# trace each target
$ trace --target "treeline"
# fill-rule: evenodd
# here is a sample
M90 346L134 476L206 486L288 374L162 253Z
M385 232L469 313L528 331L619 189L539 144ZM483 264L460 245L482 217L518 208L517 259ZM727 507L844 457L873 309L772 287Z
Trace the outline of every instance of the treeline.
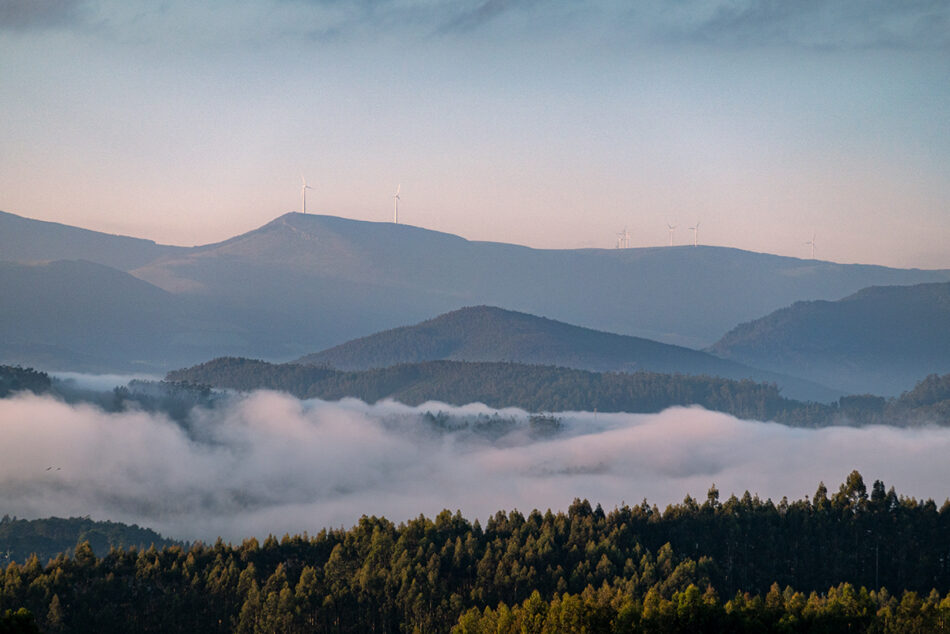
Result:
M941 631L950 621L950 505L899 496L876 481L869 496L859 473L854 472L832 496L821 486L812 500L774 503L748 494L721 502L714 487L702 504L690 499L661 511L644 503L608 511L577 499L566 512L499 512L481 524L445 510L433 520L421 516L397 526L386 519L363 517L354 528L241 543L113 550L99 559L84 542L71 558L61 555L44 566L36 557L8 566L0 581L0 610L27 608L45 631L104 632L152 631L253 632L445 632L457 625L459 632L562 631L674 632L699 631Z
M821 633L864 632L930 634L950 631L950 595L943 597L935 590L923 597L914 592L905 592L898 598L883 590L878 592L858 589L847 583L830 588L825 594L797 592L789 587L782 589L775 583L765 596L740 593L724 602L710 586L704 591L692 584L668 598L651 589L642 600L637 600L612 587L588 588L579 595L556 595L547 602L536 592L522 603L511 608L502 602L497 608L472 608L460 617L452 634L519 633L554 634L564 632L722 633L803 632Z
M91 403L108 412L118 412L132 409L151 412L160 412L181 423L186 423L190 412L195 406L212 407L217 403L217 397L208 386L162 381L132 380L127 384L105 391L81 387L74 380L53 378L46 373L30 368L0 365L0 399L19 392L27 391L40 395L49 395L68 403Z
M551 366L487 362L432 361L361 371L339 371L330 368L297 364L274 364L259 360L225 357L169 373L165 382L135 381L107 392L85 390L32 369L0 365L0 398L21 390L53 395L67 402L91 402L110 412L132 409L164 413L185 425L193 406L212 407L219 401L211 387L244 391L269 389L287 392L297 397L330 400L352 397L373 403L387 397L412 406L433 400L457 406L479 401L493 408L518 407L532 412L583 411L654 413L670 407L697 405L748 420L774 421L794 426L817 427L832 425L886 425L909 426L950 424L950 374L928 376L912 390L892 399L871 395L846 396L831 404L798 401L783 397L775 385L715 377L643 372L627 373L601 373Z
M532 412L583 411L654 413L670 407L696 405L745 419L770 420L796 426L816 427L837 424L882 424L895 425L950 424L950 375L928 377L912 390L893 400L871 395L843 397L833 404L807 403L782 397L776 385L706 376L648 373L599 373L567 368L510 363L439 361L397 365L373 370L348 372L301 364L273 364L257 360L225 357L167 374L169 380L238 390L269 389L282 390L298 397L334 400L351 396L371 403L388 397L413 406L433 399L458 406L478 401L495 408L518 407Z
M181 543L163 538L160 534L147 528L110 521L98 521L85 517L64 518L20 519L5 514L0 520L0 565L5 566L12 561L24 562L31 554L36 554L41 561L47 561L62 553L71 552L78 542L88 542L95 553L105 555L111 548L135 546L146 547L155 544L158 548Z
M38 394L49 392L51 385L50 377L44 372L18 366L0 365L0 399L16 392L28 391Z

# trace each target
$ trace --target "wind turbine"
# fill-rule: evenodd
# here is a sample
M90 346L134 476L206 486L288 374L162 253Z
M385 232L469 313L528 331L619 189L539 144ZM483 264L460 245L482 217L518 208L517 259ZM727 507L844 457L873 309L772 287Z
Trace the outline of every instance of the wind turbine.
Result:
M696 226L689 227L689 230L693 231L694 242L693 246L698 246L698 230L701 222L697 220Z
M302 174L302 188L301 192L302 196L302 213L306 214L306 189L314 189L308 185L305 179Z
M394 195L394 223L398 225L398 211L400 196L401 184L397 184L397 189Z
M672 247L673 245L674 232L676 228L676 224L669 224L668 222L669 238L669 246Z
M804 243L805 245L810 246L811 250L811 259L814 260L815 256L815 242L816 234L813 230L813 235L811 240Z
M622 249L629 248L630 238L630 234L625 226L623 231L617 234L618 239L617 246L618 249Z

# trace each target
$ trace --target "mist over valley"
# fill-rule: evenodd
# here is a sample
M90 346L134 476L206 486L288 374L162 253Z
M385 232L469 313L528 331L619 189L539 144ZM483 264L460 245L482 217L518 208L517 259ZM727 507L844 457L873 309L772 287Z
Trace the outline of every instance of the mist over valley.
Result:
M133 408L108 413L98 406L27 394L0 399L5 438L0 469L5 513L22 517L83 516L141 524L180 540L242 539L251 535L315 532L326 527L348 527L366 513L401 520L423 513L432 516L446 508L484 519L500 509L563 509L577 496L608 507L647 500L662 507L690 495L699 499L714 482L724 496L749 490L765 499L799 498L811 492L819 479L837 483L853 468L882 479L917 497L947 498L948 464L940 458L950 449L950 427L905 429L884 426L798 429L772 423L745 421L699 408L674 408L650 415L563 412L535 421L523 410L425 403L414 408L387 400L371 405L352 399L329 403L262 391L195 406L177 423L164 413Z

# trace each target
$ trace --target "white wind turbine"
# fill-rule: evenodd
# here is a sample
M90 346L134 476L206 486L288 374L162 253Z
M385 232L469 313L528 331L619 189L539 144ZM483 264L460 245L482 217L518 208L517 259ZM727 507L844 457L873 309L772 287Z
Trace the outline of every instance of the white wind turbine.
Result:
M693 231L693 246L698 246L698 230L700 225L700 221L696 222L695 226L689 227L689 230Z
M669 247L673 246L674 232L676 228L677 225L668 223L669 237Z
M314 189L308 185L305 179L302 174L302 187L301 191L302 199L302 213L306 214L306 189Z
M814 260L815 256L815 244L816 234L813 230L813 235L811 240L804 243L806 246L810 246L811 254L811 259Z
M618 239L617 244L617 249L622 249L629 248L630 240L630 235L626 227L625 227L623 231L617 234Z
M397 184L397 189L394 195L394 223L398 224L399 220L398 219L398 211L400 196L401 184Z

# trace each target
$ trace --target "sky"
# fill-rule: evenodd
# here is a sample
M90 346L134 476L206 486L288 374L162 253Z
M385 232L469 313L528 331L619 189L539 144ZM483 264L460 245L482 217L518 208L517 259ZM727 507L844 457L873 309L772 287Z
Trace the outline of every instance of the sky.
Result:
M808 258L812 238L820 260L950 269L950 3L946 0L640 0L205 0L0 0L0 211L182 245L211 243L257 227L300 206L301 175L309 180L308 211L374 221L392 220L394 190L401 185L400 221L473 239L518 243L540 248L612 247L625 227L634 247L667 245L671 223L677 245L693 241L689 228L699 222L698 242Z
M5 442L0 445L0 500L5 513L23 518L84 516L143 525L175 539L214 541L217 536L238 542L245 537L319 532L324 527L351 527L363 514L382 516L398 523L423 514L432 517L445 508L482 521L500 510L565 510L576 496L608 509L647 502L663 508L688 496L702 501L713 484L723 499L749 491L762 498L798 500L813 495L822 481L833 494L854 468L862 474L868 488L878 479L901 495L944 503L950 478L950 429L943 427L885 427L798 429L767 422L745 421L699 408L672 408L658 414L567 413L559 415L562 431L551 436L531 436L526 413L509 408L500 414L517 422L510 432L497 439L465 429L438 434L422 421L425 412L444 412L457 424L496 412L480 404L458 408L439 403L410 407L386 400L371 406L351 398L338 402L300 401L285 394L261 391L234 398L214 408L192 410L186 430L162 415L133 411L109 414L91 405L69 405L57 399L26 394L0 400Z

